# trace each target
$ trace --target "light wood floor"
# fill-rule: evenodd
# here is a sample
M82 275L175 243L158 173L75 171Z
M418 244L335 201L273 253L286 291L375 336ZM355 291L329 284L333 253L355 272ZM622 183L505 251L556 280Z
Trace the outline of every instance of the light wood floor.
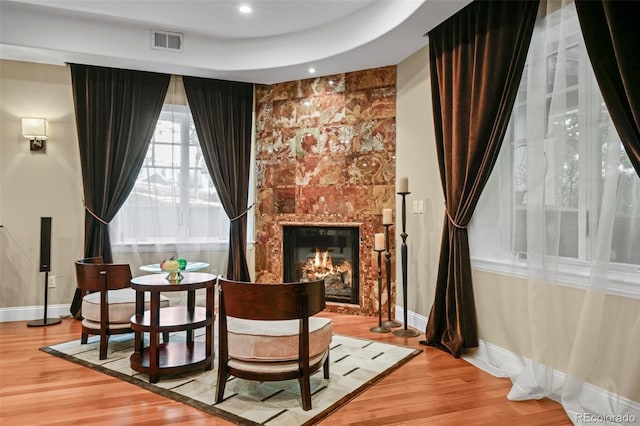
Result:
M226 425L230 423L183 404L162 397L122 381L39 351L39 347L80 338L80 321L65 318L61 324L44 327L27 327L25 322L0 323L0 425L82 424L87 425L158 425L163 424L206 425ZM572 425L560 405L548 399L522 402L510 402L506 397L510 387L510 380L492 376L459 359L433 348L418 345L419 338L399 338L390 334L369 333L369 328L377 324L377 318L328 314L322 314L333 319L335 333L396 343L422 349L422 353L322 421L321 425L541 425Z

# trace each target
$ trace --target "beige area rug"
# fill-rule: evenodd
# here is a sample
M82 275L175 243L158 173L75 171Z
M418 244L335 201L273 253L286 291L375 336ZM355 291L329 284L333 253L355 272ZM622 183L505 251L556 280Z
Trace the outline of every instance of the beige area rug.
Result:
M78 340L41 348L46 352L134 384L163 396L192 406L213 415L218 416L240 425L309 425L314 424L334 411L422 351L401 346L339 335L333 335L330 354L330 380L323 379L322 369L311 377L312 407L310 411L302 410L298 382L294 380L277 382L254 382L230 377L225 390L225 399L219 404L215 403L217 359L214 360L214 369L180 376L162 377L157 384L149 384L147 375L131 370L128 359L133 351L133 334L111 336L107 360L98 360L98 338L90 338L88 344L82 346ZM182 338L183 333L170 336L173 342ZM202 335L196 339L204 340Z

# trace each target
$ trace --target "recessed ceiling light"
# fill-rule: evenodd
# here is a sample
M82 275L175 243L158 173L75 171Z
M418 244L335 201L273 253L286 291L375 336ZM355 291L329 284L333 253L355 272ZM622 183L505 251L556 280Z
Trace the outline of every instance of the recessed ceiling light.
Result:
M316 71L317 70L313 67L310 67L308 70L308 71L310 74L314 74Z
M244 4L245 5L240 5L238 10L243 14L248 14L252 12L252 8L248 5Z

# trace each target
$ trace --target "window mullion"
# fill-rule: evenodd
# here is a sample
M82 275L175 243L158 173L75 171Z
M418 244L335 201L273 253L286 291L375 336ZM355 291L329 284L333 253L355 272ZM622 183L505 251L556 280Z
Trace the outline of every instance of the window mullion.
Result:
M180 235L184 240L188 239L190 222L190 194L189 189L190 185L189 166L189 120L187 115L182 115L179 122L180 128L180 149L181 153L180 160L180 213L181 217L180 226Z
M595 251L595 237L597 229L597 219L599 211L599 201L602 190L602 183L600 178L601 158L599 146L598 129L598 106L596 100L595 85L588 76L590 64L589 60L583 49L579 49L579 85L580 89L579 106L580 151L579 196L579 260L587 261L592 259Z

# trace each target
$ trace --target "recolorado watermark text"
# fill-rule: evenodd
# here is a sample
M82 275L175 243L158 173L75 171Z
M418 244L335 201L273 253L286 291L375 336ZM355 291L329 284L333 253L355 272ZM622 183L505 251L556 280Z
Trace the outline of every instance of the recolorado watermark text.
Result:
M622 414L618 415L612 414L605 414L583 413L576 413L576 423L579 424L635 424L638 420L636 416L632 414Z

